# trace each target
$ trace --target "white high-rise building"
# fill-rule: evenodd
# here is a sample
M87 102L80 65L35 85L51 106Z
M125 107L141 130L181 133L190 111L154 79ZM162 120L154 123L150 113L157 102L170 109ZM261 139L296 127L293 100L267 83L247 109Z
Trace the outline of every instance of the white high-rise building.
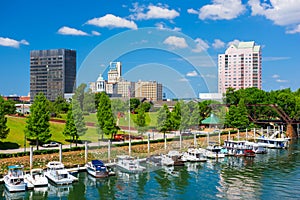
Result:
M224 54L218 54L218 76L219 80L218 83L218 87L219 93L225 93L228 88L233 88L237 90L244 88L255 87L261 89L262 87L262 79L261 62L262 58L261 53L261 48L258 44L257 46L253 40L249 42L241 42L237 45L232 44L227 49Z

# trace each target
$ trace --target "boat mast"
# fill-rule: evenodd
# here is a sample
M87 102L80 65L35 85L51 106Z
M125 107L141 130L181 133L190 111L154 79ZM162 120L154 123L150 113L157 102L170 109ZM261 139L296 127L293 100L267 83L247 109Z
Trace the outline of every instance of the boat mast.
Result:
M128 91L129 105L128 113L129 117L129 156L131 156L131 140L130 125L130 120L131 118L130 113L131 115L130 108L130 86L128 86Z

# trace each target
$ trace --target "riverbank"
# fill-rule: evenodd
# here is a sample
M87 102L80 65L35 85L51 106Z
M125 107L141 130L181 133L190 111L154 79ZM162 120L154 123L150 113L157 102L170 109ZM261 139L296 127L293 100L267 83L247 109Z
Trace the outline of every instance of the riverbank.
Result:
M167 148L165 151L164 142L156 143L150 143L150 154L148 154L148 148L147 144L132 144L131 151L132 156L142 158L152 155L164 154L171 150L175 149L179 150L180 148L179 139L175 139L167 142ZM117 155L121 155L128 154L129 150L128 146L119 147L112 145L111 147L110 160L108 160L108 148L104 147L96 149L92 149L88 150L88 155L87 160L98 159L102 160L107 163L109 162L113 162ZM84 166L85 162L85 150L77 150L79 151L62 152L62 161L66 168L71 168L80 166ZM29 171L30 167L30 160L29 156L23 156L21 157L4 158L0 159L0 177L7 173L7 167L11 165L23 165L25 170ZM33 168L41 168L45 169L48 162L53 161L59 160L59 153L53 153L51 154L33 155ZM184 139L182 142L182 146L181 150L184 151L189 147L194 146L194 139ZM207 137L200 137L196 139L198 147L207 147ZM212 136L208 139L212 142L218 142L219 140L218 136ZM221 135L221 142L227 139L228 135ZM240 133L240 139L245 138L245 133ZM252 133L248 132L249 138L253 137ZM236 138L236 134L231 134L231 138Z

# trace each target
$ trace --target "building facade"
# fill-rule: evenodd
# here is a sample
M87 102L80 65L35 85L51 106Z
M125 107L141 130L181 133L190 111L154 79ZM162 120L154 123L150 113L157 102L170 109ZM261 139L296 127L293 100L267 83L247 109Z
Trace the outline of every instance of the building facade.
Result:
M135 83L133 82L128 81L121 79L120 80L117 84L117 94L121 95L124 99L125 98L135 97Z
M219 93L225 93L228 88L233 88L237 90L244 88L255 87L261 89L262 87L262 59L261 48L258 44L257 46L254 41L249 42L241 42L237 45L232 44L227 49L224 54L218 54L218 89Z
M139 81L135 83L135 97L138 98L145 98L152 101L158 101L162 100L162 84L159 83L155 81Z
M63 97L65 93L73 93L76 87L76 51L67 49L54 49L50 50L34 50L30 52L30 98L32 102L37 93L44 93L48 100L53 101L59 96Z

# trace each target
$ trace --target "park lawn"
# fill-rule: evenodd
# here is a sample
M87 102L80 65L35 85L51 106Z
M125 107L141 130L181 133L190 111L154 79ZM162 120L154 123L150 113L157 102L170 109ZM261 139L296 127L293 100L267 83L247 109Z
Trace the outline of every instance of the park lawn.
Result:
M1 141L4 142L9 142L16 143L18 144L20 148L24 147L24 131L26 123L26 118L20 118L7 116L7 125L9 129L10 127L10 133L9 133L7 138ZM50 122L50 133L52 134L51 141L56 141L63 144L68 144L65 137L63 134L63 132L65 124L59 123L54 123ZM78 139L82 140L86 140L90 141L95 142L98 140L98 136L96 130L96 128L90 127L86 127L88 128L87 133ZM30 147L29 141L26 141L26 147Z

